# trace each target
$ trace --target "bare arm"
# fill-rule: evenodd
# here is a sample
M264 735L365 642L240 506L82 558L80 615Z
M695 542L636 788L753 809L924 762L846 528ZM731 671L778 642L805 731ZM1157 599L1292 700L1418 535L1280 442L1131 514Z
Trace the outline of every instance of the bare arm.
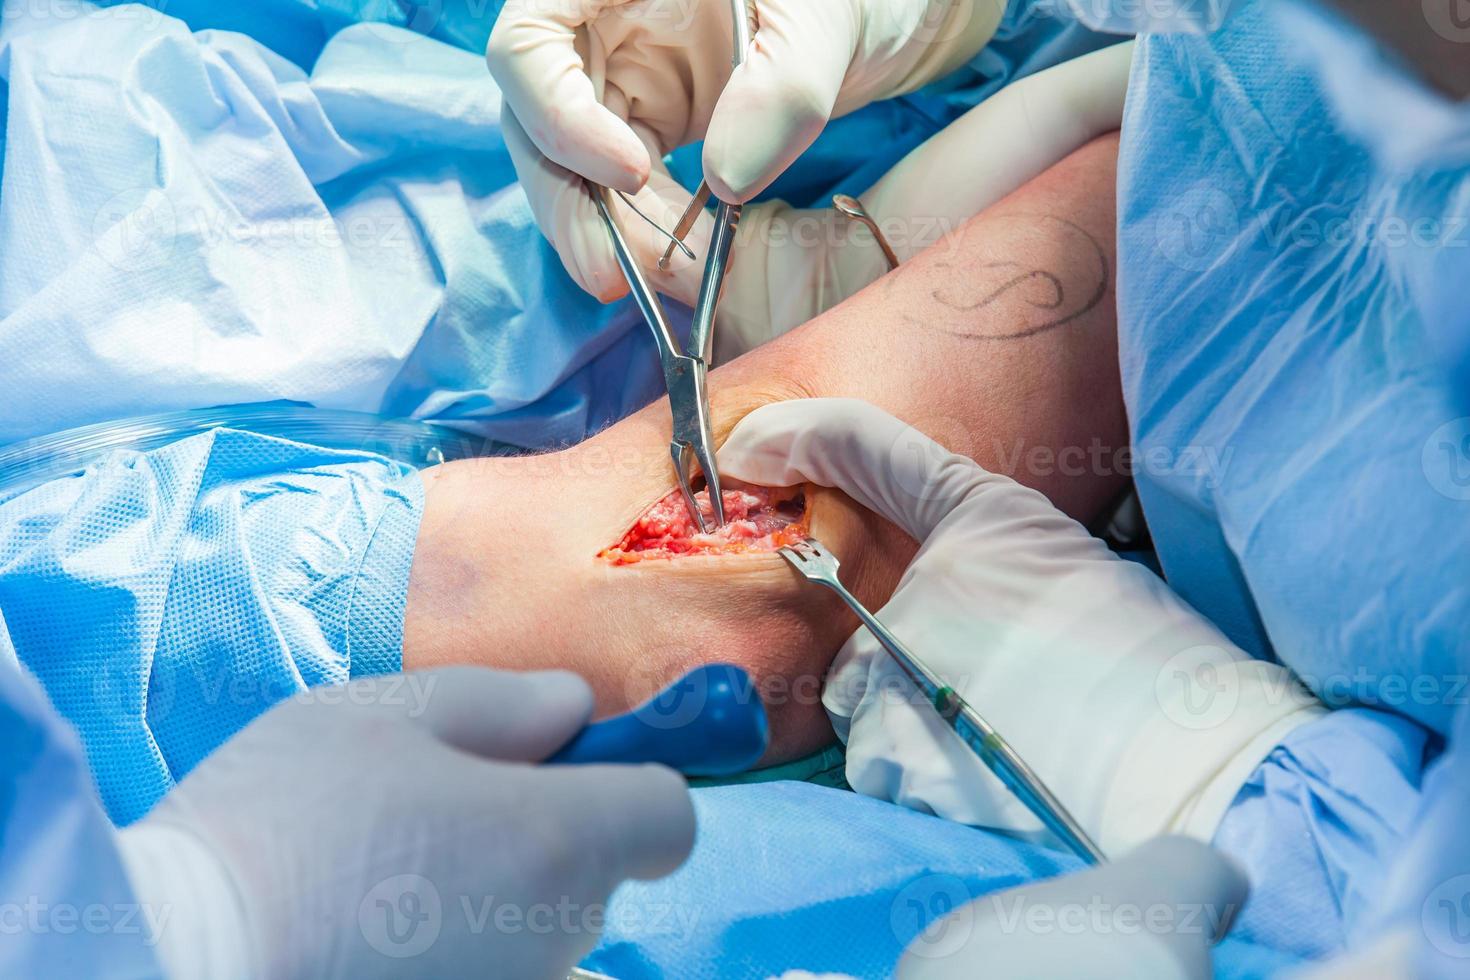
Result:
M543 456L450 464L432 472L408 601L403 662L408 669L463 660L505 667L569 667L593 680L603 712L623 709L693 664L718 660L742 663L762 682L776 731L776 758L809 750L831 736L817 698L820 679L854 624L826 595L801 586L779 558L771 554L675 560L615 569L595 558L599 551L619 539L643 508L670 489L668 407L663 399L575 448ZM1117 363L1112 271L1116 137L1093 142L843 305L710 375L719 439L745 414L769 401L810 396L852 396L872 401L951 447L1041 490L1075 517L1091 519L1127 480L1111 467L1112 452L1127 440ZM881 606L913 552L912 542L838 493L814 493L810 505L813 532L840 554L863 601Z

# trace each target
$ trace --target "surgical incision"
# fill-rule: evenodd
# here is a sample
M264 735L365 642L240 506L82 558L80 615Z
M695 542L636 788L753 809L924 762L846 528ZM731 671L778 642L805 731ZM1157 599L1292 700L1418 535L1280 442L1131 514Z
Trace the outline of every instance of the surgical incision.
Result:
M599 556L620 565L655 559L669 559L697 555L724 555L753 552L772 552L808 537L805 497L801 488L769 488L753 487L724 488L722 496L727 524L711 533L702 533L690 513L680 490L674 489L646 510L618 543L602 552ZM696 493L696 501L707 520L712 516L707 489Z

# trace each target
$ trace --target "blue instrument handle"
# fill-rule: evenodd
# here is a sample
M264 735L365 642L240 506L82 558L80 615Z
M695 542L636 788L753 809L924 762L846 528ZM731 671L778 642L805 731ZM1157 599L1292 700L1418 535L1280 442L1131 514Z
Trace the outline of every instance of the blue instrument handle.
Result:
M693 670L641 706L628 713L588 725L547 762L554 764L614 763L661 763L690 776L726 776L749 770L764 754L769 742L769 729L764 706L749 675L740 667L716 663Z

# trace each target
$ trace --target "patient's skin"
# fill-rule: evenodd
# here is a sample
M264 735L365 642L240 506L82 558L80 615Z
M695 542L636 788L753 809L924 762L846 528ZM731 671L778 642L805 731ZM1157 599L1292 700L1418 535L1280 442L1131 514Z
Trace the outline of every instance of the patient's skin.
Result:
M828 592L803 584L775 553L696 557L615 567L596 555L621 537L645 508L672 487L669 410L663 399L575 447L546 455L456 462L426 472L427 499L411 577L404 631L405 669L468 662L504 668L569 668L586 676L597 691L599 715L623 711L696 664L722 660L743 665L755 675L773 720L772 762L793 758L832 739L819 699L820 680L856 623ZM1126 430L1117 363L1113 284L1116 136L1084 148L850 300L786 335L710 373L717 441L745 414L768 402L799 397L846 396L869 400L989 468L1037 488L1075 518L1090 521L1125 486L1125 475L1092 465L1089 446L1124 446ZM872 609L883 605L916 547L903 533L832 490L808 494L812 532L842 558L844 580Z

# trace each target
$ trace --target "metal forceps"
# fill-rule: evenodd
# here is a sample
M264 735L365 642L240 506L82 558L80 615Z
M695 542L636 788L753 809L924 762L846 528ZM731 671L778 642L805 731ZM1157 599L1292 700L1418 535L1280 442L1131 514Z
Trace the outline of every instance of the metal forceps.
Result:
M742 207L720 201L695 307L688 344L683 352L678 350L677 340L659 300L628 245L612 208L612 193L608 188L588 182L588 187L611 240L618 263L628 281L634 299L652 329L670 399L673 421L671 456L686 505L701 531L707 533L726 524L710 420L707 374L712 352L714 319ZM747 0L731 0L733 23L732 66L743 64L751 37ZM697 462L704 475L714 524L712 529L696 502L691 479L692 463ZM709 193L704 184L681 219L673 240L680 243Z
M710 340L708 328L699 336L693 328L686 354L678 349L678 342L661 303L631 251L612 211L612 190L589 182L588 187L611 240L618 263L628 281L632 296L652 330L670 400L673 419L671 455L686 505L703 533L712 530L698 506L691 481L691 462L697 461L704 474L716 528L725 523L719 476L715 463L715 451L710 419L705 348ZM704 301L704 284L711 280L708 264L700 295L701 306ZM696 310L696 329L701 318ZM716 270L722 278L723 267Z

